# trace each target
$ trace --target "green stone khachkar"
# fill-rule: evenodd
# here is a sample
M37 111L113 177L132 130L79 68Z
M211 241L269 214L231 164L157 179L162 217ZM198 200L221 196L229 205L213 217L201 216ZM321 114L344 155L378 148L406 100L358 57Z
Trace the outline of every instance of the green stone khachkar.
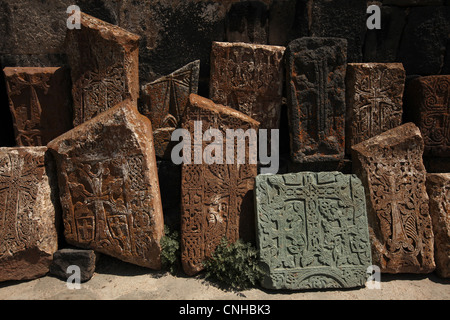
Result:
M266 272L261 286L270 289L304 289L347 288L364 286L368 278L367 269L371 264L371 256L364 189L360 180L354 175L348 175L337 172L301 172L282 175L257 175L256 180L256 196L258 244L262 263Z

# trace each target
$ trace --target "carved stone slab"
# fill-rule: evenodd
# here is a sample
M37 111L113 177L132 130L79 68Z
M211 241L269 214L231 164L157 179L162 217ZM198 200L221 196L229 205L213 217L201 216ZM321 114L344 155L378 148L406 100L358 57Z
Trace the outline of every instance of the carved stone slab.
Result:
M139 95L139 75L138 64L139 46L139 37L120 28L83 13L81 13L81 29L67 30L65 46L69 64L70 64L73 89L72 89L74 108L73 124L76 126L125 100L130 99L136 103Z
M347 43L345 39L333 38L301 38L293 41L288 45L285 55L286 66L288 111L291 139L291 157L294 162L303 163L308 162L341 160L344 156L345 132L345 87Z
M11 67L6 67L4 71L11 112L14 124L16 142L18 146L43 146L56 137L72 128L72 105L70 93L70 75L67 69L56 67L49 68Z
M411 115L414 122L420 129L424 140L425 147L424 155L449 157L450 152L450 75L438 75L432 76L421 77L411 80L408 84L406 92L407 113Z
M58 170L60 197L63 209L64 233L68 243L83 248L90 248L128 262L154 269L160 269L160 239L163 235L163 215L160 195L156 162L152 137L152 130L150 121L139 113L131 101L127 100L64 134L49 143L48 147L52 150L56 158Z
M427 174L426 186L429 199L429 206L433 227L435 246L434 256L436 265L436 271L439 276L446 278L450 278L450 173L440 173L436 174Z
M347 65L346 88L346 148L347 154L351 154L351 146L352 146L379 134L402 124L402 102L405 79L405 71L401 63L350 63Z
M256 180L256 200L258 243L262 262L268 272L262 281L262 287L273 289L310 289L363 287L367 279L366 272L371 262L371 257L364 189L360 180L354 175L346 175L339 172L301 172L282 175L257 175Z
M196 60L166 76L158 79L151 83L142 86L141 104L139 108L140 112L151 120L154 131L153 133L155 146L156 155L162 158L169 159L171 151L170 142L172 132L179 126L181 118L184 112L190 93L197 94L200 68L200 61Z
M352 149L353 170L361 178L366 190L370 236L371 236L373 263L379 266L382 272L391 273L428 273L433 271L435 267L433 256L433 234L425 185L426 179L426 172L422 161L423 147L423 140L419 130L413 123L407 123L355 145Z
M202 261L213 253L223 237L234 243L239 237L246 241L254 241L254 232L255 228L253 198L254 178L257 174L257 165L249 163L249 150L246 146L245 164L239 164L227 164L224 157L223 164L195 164L194 160L196 146L192 143L191 164L182 163L181 190L181 258L184 271L189 275L193 275L203 269ZM216 104L208 99L192 94L189 99L189 103L186 109L186 115L182 122L182 128L191 133L191 141L194 141L196 125L195 121L202 121L202 126L198 130L202 134L209 129L216 129L223 134L223 157L226 153L226 139L225 130L230 129L241 129L245 131L249 129L258 129L259 123L247 116L231 108ZM210 143L204 142L201 145L203 149ZM233 144L236 153L238 148Z
M247 115L260 122L260 129L279 129L280 115L282 101L283 71L282 59L286 47L252 44L238 42L234 43L218 42L213 42L211 56L210 97L216 103L231 107Z
M53 254L57 251L58 241L57 232L55 223L56 215L59 214L55 187L57 183L52 160L46 152L47 147L21 147L17 148L0 148L0 281L34 279L45 275L49 270Z

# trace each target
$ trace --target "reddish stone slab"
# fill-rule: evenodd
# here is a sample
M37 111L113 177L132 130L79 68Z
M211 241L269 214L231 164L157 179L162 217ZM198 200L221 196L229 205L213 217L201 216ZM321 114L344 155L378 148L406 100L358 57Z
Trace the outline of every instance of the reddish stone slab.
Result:
M141 104L139 107L139 111L151 120L154 131L153 134L154 138L156 155L161 158L169 159L171 151L170 144L171 133L179 126L182 114L183 114L190 94L192 93L197 94L199 77L200 61L196 60L166 76L160 78L148 84L142 86Z
M450 173L437 173L433 174L427 174L427 178L426 185L429 198L429 205L430 213L433 225L434 238L435 242L435 252L434 256L436 264L436 271L439 276L446 278L450 278Z
M351 154L351 146L359 143L388 130L401 125L403 112L402 103L405 79L405 71L401 63L349 63L347 66L346 85L346 148L347 154Z
M4 70L10 109L14 124L15 138L18 146L43 146L56 137L72 128L72 105L70 91L70 75L67 69L56 67L39 68L23 67L7 67Z
M282 101L283 71L282 60L285 47L253 44L238 42L229 43L223 42L213 42L211 56L210 98L216 103L231 107L243 113L260 122L260 129L279 129L280 115Z
M139 52L139 37L121 28L81 12L81 29L67 30L65 49L71 69L73 102L74 106L74 113L73 124L77 126L123 101L129 99L136 103L139 95L139 72L138 68Z
M161 265L160 256L160 240L163 235L163 215L159 187L156 161L153 144L151 123L146 117L139 114L133 103L127 100L55 139L48 144L56 159L58 170L60 197L63 209L64 232L66 241L73 245L94 250L134 264L159 270Z
M246 241L255 241L255 221L253 201L254 178L257 174L257 165L250 163L249 149L246 145L245 164L227 164L225 160L220 164L195 164L194 160L196 148L192 142L191 162L190 164L182 163L181 190L181 258L184 271L189 275L193 275L203 269L202 261L211 256L223 237L234 243L239 237ZM182 128L191 134L191 141L194 141L196 125L195 121L202 121L201 134L210 128L219 130L223 136L223 158L226 152L226 129L258 130L259 123L247 116L231 108L216 104L208 99L192 94L189 99L189 103L186 109L186 114L182 122ZM203 142L200 147L204 150L209 143ZM235 139L232 144L235 148Z
M373 263L381 268L381 272L392 273L428 273L433 271L435 267L433 255L433 233L425 184L426 180L426 172L422 161L423 147L423 140L419 130L413 123L408 123L375 136L352 147L353 169L363 182L366 191L369 228L371 238Z
M419 77L410 81L407 86L405 94L407 112L410 116L413 122L420 128L424 141L425 146L424 155L449 157L450 152L450 75L437 75L435 76Z
M0 281L13 280L25 280L37 278L45 275L49 271L53 254L58 250L58 239L56 225L56 216L61 213L58 210L56 175L54 171L53 161L48 153L46 147L21 147L17 148L0 148Z

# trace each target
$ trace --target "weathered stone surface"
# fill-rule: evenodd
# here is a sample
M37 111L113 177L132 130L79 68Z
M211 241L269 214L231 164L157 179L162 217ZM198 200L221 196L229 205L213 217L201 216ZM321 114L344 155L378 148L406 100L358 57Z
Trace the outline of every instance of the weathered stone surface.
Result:
M243 42L250 43L267 44L268 38L268 15L269 17L268 7L265 3L258 1L245 1L243 2L237 2L232 4L227 15L226 28L226 33L227 41L232 42Z
M302 172L282 175L257 175L256 180L256 198L258 245L262 262L267 272L262 282L263 287L273 289L307 289L346 288L364 286L367 279L366 272L371 262L371 257L364 189L359 179L354 175L347 175L337 172Z
M57 248L58 244L56 224L56 217L59 213L56 189L57 184L53 160L47 152L47 147L22 147L20 148L0 148L0 281L13 280L24 280L37 278L45 275L49 270L53 255Z
M434 240L435 246L434 257L436 265L436 271L439 276L446 278L450 278L450 173L438 173L436 174L427 174L426 186L429 199L429 208L433 226Z
M302 28L298 26L299 20L306 25L307 21L303 18L302 9L305 13L306 5L304 1L290 0L283 1L273 1L270 6L269 11L268 43L270 45L286 46L290 41L302 36L308 36L306 28ZM305 34L301 35L301 31L305 31Z
M277 46L259 45L243 43L236 43L214 42L212 47L211 60L210 97L215 103L222 104L233 108L247 115L260 122L260 129L279 129L282 96L283 77L282 60L285 47Z
M74 110L74 126L79 125L106 110L125 100L129 99L137 105L139 94L139 71L138 67L139 53L139 36L81 12L81 29L68 30L66 37L66 52L71 69L72 83L73 87L72 91Z
M432 6L443 5L445 1L441 0L382 0L384 5L407 6L405 7L416 6Z
M245 163L238 164L236 157L237 148L234 138L230 142L234 148L235 161L230 164L226 162L226 129L258 130L259 123L247 116L231 108L216 104L208 99L192 94L181 126L190 133L192 144L190 164L182 163L181 204L181 258L184 271L189 275L193 275L203 269L202 262L205 258L210 257L223 237L234 243L239 237L245 241L254 241L255 226L253 200L254 178L257 174L256 158L253 163L250 158L254 156L251 149L245 146ZM200 164L194 158L198 152L198 146L194 145L195 136L201 134L210 128L218 130L223 136L223 142L216 141L223 150L221 156L217 151L215 156L221 159L224 163ZM199 144L202 151L210 144L205 141ZM197 121L202 121L201 128Z
M74 246L92 249L131 263L154 269L160 269L160 240L163 235L163 215L159 187L156 161L153 144L151 122L144 116L140 115L132 102L127 100L53 140L48 145L54 154L57 162L60 194L63 209L64 231L66 241Z
M70 76L67 69L57 67L49 68L10 68L8 67L4 69L11 112L14 124L16 142L18 146L43 146L53 139L72 128L72 107L70 91Z
M403 114L402 103L405 79L405 72L401 63L351 63L347 65L346 88L346 148L347 154L351 154L351 146L352 146L379 134L402 124L402 118Z
M435 267L433 256L433 234L425 184L426 178L426 172L422 161L423 147L423 140L419 130L413 123L407 123L362 142L352 147L353 168L364 184L366 192L369 228L371 238L373 263L381 268L381 272L392 273L428 273L433 271Z
M50 273L55 276L63 280L67 280L73 273L67 273L69 266L78 266L80 269L80 281L83 282L89 281L93 276L95 271L96 264L98 259L98 255L93 250L85 249L68 248L64 248L55 252L53 256L53 261L50 267Z
M346 65L346 40L335 38L301 38L293 41L288 45L285 55L286 67L286 77L288 109L291 139L291 152L292 160L299 163L321 161L333 161L342 159L344 155L345 133L345 87Z
M168 75L158 79L151 83L142 86L141 102L139 106L139 111L151 120L152 124L156 155L161 158L169 159L171 151L170 142L172 132L179 126L181 118L184 112L190 93L198 94L198 88L200 61L197 60L179 69Z
M405 93L405 97L406 111L409 117L419 128L423 136L425 147L424 154L428 156L450 156L450 119L449 115L450 111L450 75L443 75L439 76L434 76L418 77L408 82Z

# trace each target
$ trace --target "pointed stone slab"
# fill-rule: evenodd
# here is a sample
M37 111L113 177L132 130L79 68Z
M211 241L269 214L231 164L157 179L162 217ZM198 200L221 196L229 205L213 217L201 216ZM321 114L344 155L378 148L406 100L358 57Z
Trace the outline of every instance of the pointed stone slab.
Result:
M333 38L302 38L292 41L287 47L285 55L286 66L288 111L291 140L291 156L293 161L299 163L340 160L344 157L345 131L345 87L347 43L345 39Z
M13 280L26 280L38 278L48 273L52 261L52 257L58 248L58 238L56 226L56 218L60 213L58 209L56 174L53 161L48 153L46 147L20 147L18 148L0 148L0 281Z
M68 243L83 248L89 248L131 263L158 270L161 266L160 255L161 249L160 240L163 235L163 215L159 188L157 168L152 136L152 129L150 121L139 113L132 102L127 100L55 139L48 144L57 161L60 196L63 209L64 233Z
M136 103L139 95L139 72L138 68L139 54L139 36L81 12L81 29L67 30L65 46L66 52L71 69L72 83L73 87L72 92L74 104L74 110L73 125L77 126L123 101L129 99Z
M285 47L242 43L213 42L211 56L210 97L216 103L231 107L243 113L260 122L260 129L279 129L282 100L283 72L282 60Z
M12 116L14 127L16 143L19 146L44 146L53 139L72 128L72 105L70 91L70 75L67 69L56 67L39 68L23 67L8 67L4 69L5 78L10 109Z
M156 155L161 158L169 159L171 154L170 141L172 132L179 126L181 118L184 112L190 93L197 94L200 68L200 61L196 60L166 76L162 77L151 83L142 86L141 104L139 107L139 111L151 120L152 124Z
M367 280L366 270L371 264L371 257L364 189L360 180L354 175L346 175L339 172L301 172L282 175L257 175L256 180L256 201L258 244L261 260L266 272L262 282L263 287L271 289L310 289L347 288L363 286Z
M372 247L373 263L381 268L381 272L392 273L428 273L433 271L435 267L433 255L433 234L425 184L426 180L426 173L422 159L424 144L419 129L412 123L407 123L355 145L352 149L353 170L361 179L365 187L367 199L368 216Z
M401 63L350 63L347 65L346 86L346 106L347 110L346 117L346 152L350 155L352 146L388 130L401 125L403 113L402 104L405 79L405 71Z
M182 163L181 190L181 258L184 271L189 275L194 275L203 269L202 261L211 256L223 237L234 243L239 237L246 241L254 241L254 233L255 227L253 199L254 178L257 174L257 165L250 163L249 149L246 145L245 164L227 164L224 157L223 164L194 164L196 148L192 142L191 164ZM258 130L259 123L247 116L231 108L216 104L208 99L192 94L189 99L185 117L182 122L182 128L191 134L191 141L194 142L195 134L203 133L210 128L218 130L223 136L223 154L225 158L226 150L226 129ZM195 121L202 121L202 127L197 128ZM204 143L199 145L204 149L208 143ZM233 144L236 152L236 145Z
M433 174L427 174L427 178L426 185L429 198L429 206L431 219L432 219L435 244L434 256L436 265L436 271L439 276L446 278L450 278L450 173L437 173Z

